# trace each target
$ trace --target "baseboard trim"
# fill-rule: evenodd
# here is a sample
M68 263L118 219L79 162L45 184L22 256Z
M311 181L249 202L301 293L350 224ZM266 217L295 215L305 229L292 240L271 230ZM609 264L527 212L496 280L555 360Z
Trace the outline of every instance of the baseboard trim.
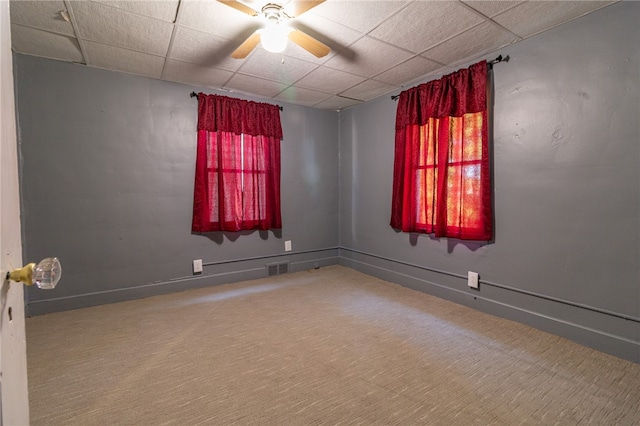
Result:
M261 278L265 276L264 268L255 268L221 273L190 277L186 277L132 287L122 288L55 298L30 301L26 307L27 316L33 316L62 311L78 309L112 303L120 302L171 293L251 279Z
M29 301L24 308L28 317L63 311L78 309L106 304L138 299L194 289L214 286L255 279L263 278L267 276L264 265L257 266L255 262L263 259L252 259L246 261L247 265L238 264L238 269L230 271L183 277L131 287L122 288L54 298ZM299 259L299 252L291 256L290 268L289 272L294 272L339 264L339 256L312 257L313 252L309 251L301 254L307 259ZM273 256L265 256L265 260Z
M591 325L581 324L554 316L530 310L525 307L485 297L481 295L464 291L404 272L394 270L364 260L341 256L340 264L381 279L399 284L405 287L419 291L493 315L518 322L568 339L585 346L625 359L638 363L640 362L640 342L617 334L605 329L599 329ZM635 335L640 335L640 328L637 323L626 321L627 325L637 328ZM597 319L591 324L598 324ZM623 322L624 318L617 321ZM386 260L391 263L394 261ZM604 317L607 315L599 314Z

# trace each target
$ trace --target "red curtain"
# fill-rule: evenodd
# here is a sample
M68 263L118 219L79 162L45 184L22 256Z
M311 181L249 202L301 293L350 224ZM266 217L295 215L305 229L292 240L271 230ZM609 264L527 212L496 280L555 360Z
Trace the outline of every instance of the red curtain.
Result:
M399 97L397 109L391 227L407 232L432 233L437 237L449 237L467 240L491 240L493 236L493 226L488 134L487 79L487 62L483 61L472 66L402 92Z
M279 108L274 105L199 93L198 105L197 147L192 232L230 231L281 228L280 195L280 143L282 136Z

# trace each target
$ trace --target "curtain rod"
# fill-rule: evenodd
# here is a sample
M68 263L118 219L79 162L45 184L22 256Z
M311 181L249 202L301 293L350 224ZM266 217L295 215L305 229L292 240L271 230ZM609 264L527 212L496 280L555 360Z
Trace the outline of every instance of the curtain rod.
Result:
M196 97L197 99L198 95L196 92L195 92L191 92L190 97ZM283 111L283 107L279 105L276 106L278 107L280 111Z
M509 55L508 55L503 58L503 57L504 56L500 55L498 57L490 61L487 61L488 68L491 69L493 68L493 65L502 62L508 62L510 58ZM399 97L399 95L394 95L390 97L393 100L397 100Z

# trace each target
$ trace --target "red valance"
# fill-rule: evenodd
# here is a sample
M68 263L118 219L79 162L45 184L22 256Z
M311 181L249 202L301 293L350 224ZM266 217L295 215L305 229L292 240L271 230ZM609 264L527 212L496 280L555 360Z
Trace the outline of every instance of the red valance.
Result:
M425 125L429 118L460 117L466 114L480 112L486 110L486 90L477 90L478 87L486 87L487 75L487 62L484 60L469 67L444 76L438 80L431 81L417 86L402 92L399 98L396 121L396 130L402 129L409 125Z
M210 95L198 93L198 130L213 132L221 131L256 136L260 135L282 139L282 131L278 106L274 105L216 95Z

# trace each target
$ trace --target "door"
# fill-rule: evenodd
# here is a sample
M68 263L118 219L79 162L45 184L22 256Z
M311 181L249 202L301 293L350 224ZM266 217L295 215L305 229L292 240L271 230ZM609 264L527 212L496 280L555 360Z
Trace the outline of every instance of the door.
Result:
M1 177L0 190L0 278L2 282L0 289L0 306L1 310L0 325L0 425L28 425L29 421L24 304L24 292L22 284L8 282L5 278L7 272L14 268L22 267L22 255L20 221L20 209L16 131L13 74L10 26L9 1L0 0L0 173Z

